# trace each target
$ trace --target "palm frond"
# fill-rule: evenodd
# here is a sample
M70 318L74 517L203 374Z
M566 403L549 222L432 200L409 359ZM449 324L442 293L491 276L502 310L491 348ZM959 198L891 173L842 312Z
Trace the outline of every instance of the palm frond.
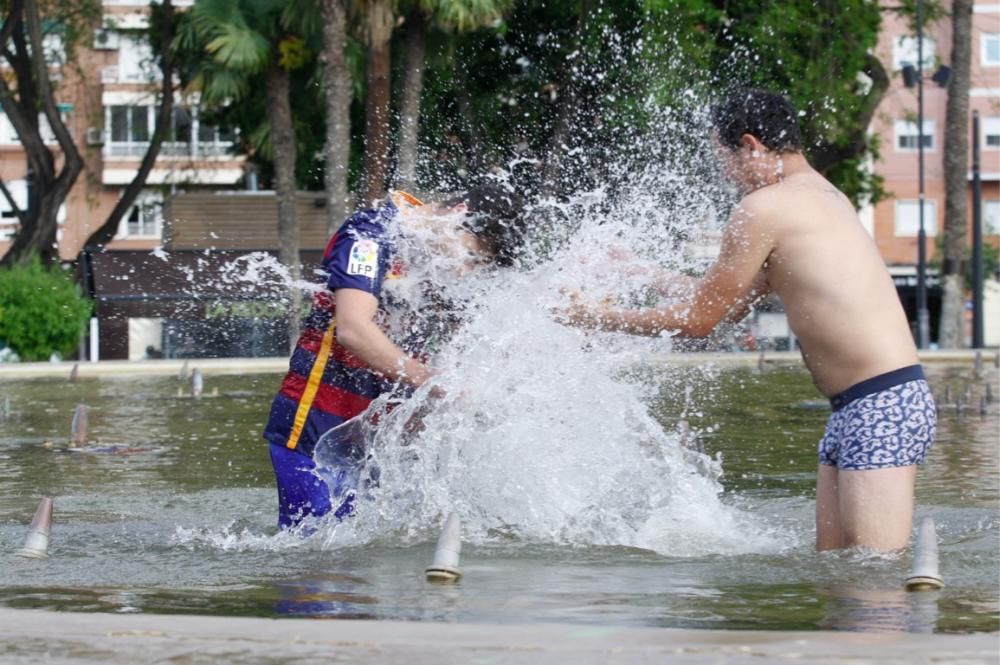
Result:
M218 34L207 43L205 48L213 57L213 61L228 68L247 73L256 73L262 71L266 66L271 55L271 45L261 34L246 27L233 24L218 25Z

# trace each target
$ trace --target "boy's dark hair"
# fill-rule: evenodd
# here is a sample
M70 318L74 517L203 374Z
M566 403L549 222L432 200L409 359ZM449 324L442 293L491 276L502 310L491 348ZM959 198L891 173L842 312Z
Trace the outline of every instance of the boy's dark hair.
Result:
M486 184L473 187L443 202L446 207L452 207L464 203L470 218L462 225L485 244L493 255L495 264L502 267L512 266L526 243L524 200L518 195L494 184Z
M755 137L768 149L778 152L799 152L802 148L796 110L783 96L765 90L745 88L734 91L727 99L713 105L710 111L711 125L722 145L734 150L739 149L742 135L749 134Z

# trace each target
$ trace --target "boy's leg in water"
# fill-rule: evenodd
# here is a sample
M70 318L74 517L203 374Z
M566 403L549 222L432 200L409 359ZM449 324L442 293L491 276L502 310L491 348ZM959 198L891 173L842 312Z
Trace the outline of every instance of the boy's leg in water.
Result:
M840 516L844 547L858 546L884 552L903 549L908 546L913 514L916 465L866 470L839 470L838 475Z
M321 517L331 510L330 494L327 485L314 474L315 464L312 458L276 444L269 444L270 455L276 478L279 502L279 529L286 529L296 526L307 517Z
M889 551L903 549L908 545L912 521L916 466L908 466L869 470L839 470L831 465L819 464L817 480L816 518L817 535L815 548L819 551L859 546L878 551Z
M816 505L816 550L820 551L843 548L845 546L840 514L840 504L838 478L838 469L834 466L820 463L818 467L817 478Z

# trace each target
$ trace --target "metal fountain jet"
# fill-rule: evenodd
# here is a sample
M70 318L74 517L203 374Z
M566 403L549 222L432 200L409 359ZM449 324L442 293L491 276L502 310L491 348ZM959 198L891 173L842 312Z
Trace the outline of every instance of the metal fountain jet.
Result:
M432 563L425 571L427 580L431 582L449 583L457 581L462 575L459 566L461 546L460 525L459 519L456 513L452 512L447 519L438 540Z
M909 591L925 591L941 589L945 583L939 573L938 544L933 518L925 517L919 527L914 547L911 574L905 579L905 588Z
M75 409L71 423L71 435L70 442L72 446L82 446L87 444L88 440L88 407L84 404L78 404Z
M14 554L26 558L48 558L47 551L52 518L53 502L50 497L44 497L39 504L34 515L30 528L23 547Z
M191 373L191 393L192 397L198 398L202 396L204 388L204 383L202 374L200 370L196 368L194 368Z

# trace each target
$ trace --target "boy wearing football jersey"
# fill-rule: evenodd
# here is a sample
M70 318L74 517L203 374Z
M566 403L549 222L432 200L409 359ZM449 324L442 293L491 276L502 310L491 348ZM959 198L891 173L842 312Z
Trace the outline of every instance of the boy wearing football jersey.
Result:
M393 192L380 208L360 211L348 218L329 242L321 265L327 274L325 289L318 292L292 355L289 370L273 403L263 437L268 441L279 493L279 528L290 528L308 517L319 517L331 512L340 520L353 512L354 487L329 487L317 474L313 455L317 442L326 432L363 412L374 399L388 392L406 393L428 382L434 373L427 363L427 347L457 323L446 299L434 293L434 284L419 284L408 290L387 288L394 280L405 281L408 269L405 260L440 263L449 267L448 278L455 279L483 264L511 266L524 238L519 198L499 187L486 185L440 203L425 203L404 192ZM418 302L407 302L406 294L416 291ZM422 330L412 321L427 323L432 330ZM406 251L414 244L419 244L419 251Z

